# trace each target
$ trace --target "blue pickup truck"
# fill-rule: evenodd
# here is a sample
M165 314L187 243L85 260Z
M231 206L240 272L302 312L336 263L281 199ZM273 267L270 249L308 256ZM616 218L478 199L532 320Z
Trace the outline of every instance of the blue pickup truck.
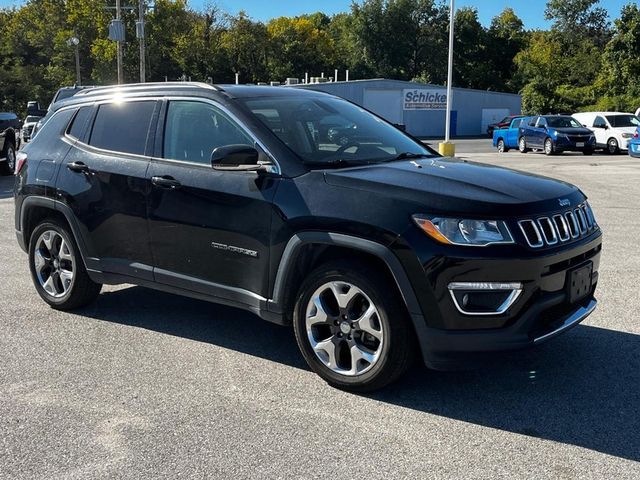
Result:
M521 125L531 117L517 117L512 120L508 128L496 129L493 132L493 146L501 153L506 152L513 148L518 148L519 133Z

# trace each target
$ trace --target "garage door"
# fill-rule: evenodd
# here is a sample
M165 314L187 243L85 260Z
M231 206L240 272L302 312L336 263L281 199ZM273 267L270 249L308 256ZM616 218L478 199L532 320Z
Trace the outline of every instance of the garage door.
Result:
M481 128L481 132L486 132L489 124L496 123L503 119L503 118L511 114L509 109L483 109L482 112Z
M391 123L399 124L403 123L403 115L402 94L402 90L392 90L364 89L363 107L381 116Z

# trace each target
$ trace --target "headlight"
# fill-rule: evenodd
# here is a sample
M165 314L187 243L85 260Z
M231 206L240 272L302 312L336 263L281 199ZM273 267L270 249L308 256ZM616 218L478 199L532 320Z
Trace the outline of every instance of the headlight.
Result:
M622 133L622 138L626 138L626 139L634 137L632 133Z
M413 215L413 220L425 233L438 242L445 244L449 244L475 246L485 246L493 244L509 244L514 243L513 239L506 225L503 221L495 220L480 220L453 218L431 217L423 215Z

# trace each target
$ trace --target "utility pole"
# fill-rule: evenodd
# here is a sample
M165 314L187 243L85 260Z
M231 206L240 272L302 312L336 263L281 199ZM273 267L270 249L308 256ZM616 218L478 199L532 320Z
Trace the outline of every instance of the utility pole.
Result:
M448 65L447 88L446 110L445 127L445 141L439 145L439 153L445 156L455 156L455 148L454 144L450 143L451 123L452 95L453 67L454 28L455 12L454 0L450 0L449 37Z
M119 39L117 42L117 72L118 84L122 84L124 80L123 79L123 60L122 43ZM121 23L121 0L116 0L116 20Z
M139 7L137 27L137 35L139 39L140 55L140 83L145 83L146 79L145 38L145 32L144 9L145 9L144 0L139 0Z

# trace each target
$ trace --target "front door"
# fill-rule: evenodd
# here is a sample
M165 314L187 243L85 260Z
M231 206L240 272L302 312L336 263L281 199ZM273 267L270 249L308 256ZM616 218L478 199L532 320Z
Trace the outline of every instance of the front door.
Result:
M608 126L606 120L601 116L596 116L593 123L593 128L591 129L594 133L596 139L596 143L598 147L603 147L607 145L608 137Z
M271 238L272 201L279 179L254 172L215 171L211 166L210 157L214 148L226 145L239 144L255 145L255 141L233 118L220 107L206 100L177 100L166 103L161 143L157 143L157 150L147 175L153 185L149 200L149 223L154 262L154 276L158 282L242 303L253 303L267 295L269 258Z
M75 117L66 135L74 144L67 156L59 174L57 187L68 196L66 203L71 207L80 223L89 261L96 261L100 270L152 280L152 264L147 223L146 200L149 189L147 174L149 159L145 154L154 114L161 104L154 100L121 102L81 107Z

